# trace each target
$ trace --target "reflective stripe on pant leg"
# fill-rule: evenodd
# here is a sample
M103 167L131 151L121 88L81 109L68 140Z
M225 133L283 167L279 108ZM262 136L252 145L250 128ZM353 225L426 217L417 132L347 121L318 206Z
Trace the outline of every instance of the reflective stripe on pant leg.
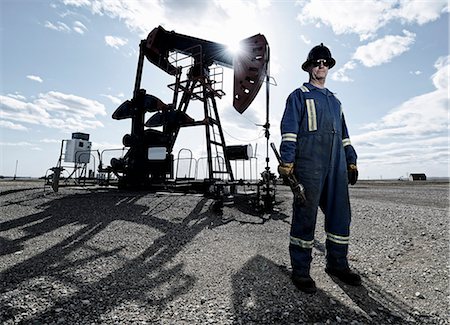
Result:
M327 237L327 241L328 240L332 242L337 244L341 244L348 245L349 243L349 236L344 236L333 234L328 232L326 233Z
M310 249L313 247L314 240L307 241L302 239L291 236L290 237L290 244L300 246L301 248Z
M334 158L335 167L331 169L328 178L326 203L325 219L325 230L327 235L326 248L327 265L332 268L343 269L348 268L347 254L348 254L349 235L351 215L348 191L345 156L343 152L339 152Z
M290 234L290 242L289 249L293 273L302 276L307 276L309 273L312 257L312 248L314 240L314 234L315 230L318 204L320 192L320 178L314 179L308 172L306 173L301 170L297 170L296 175L298 179L302 179L307 198L307 204L303 206L296 204L295 199L293 205L293 217Z
M312 249L314 240L308 241L297 238L293 236L290 236L290 242L289 249L293 271L293 275L294 274L301 277L305 277L309 276L310 272L310 267L312 259Z

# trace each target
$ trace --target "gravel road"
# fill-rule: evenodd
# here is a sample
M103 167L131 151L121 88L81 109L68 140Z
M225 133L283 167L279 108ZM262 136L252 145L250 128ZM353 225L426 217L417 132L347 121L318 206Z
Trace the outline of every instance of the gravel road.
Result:
M363 287L351 287L332 279L325 273L323 215L319 214L313 253L312 277L317 281L318 293L306 296L291 284L288 248L292 195L285 186L278 186L276 212L259 216L243 198L232 205L225 205L222 215L214 212L212 200L198 195L134 192L125 192L112 188L60 188L59 193L53 193L40 182L8 181L2 180L0 187L0 324L353 324L449 324L448 250L449 220L449 184L426 182L361 182L351 188L352 218L350 260L352 266L363 277Z

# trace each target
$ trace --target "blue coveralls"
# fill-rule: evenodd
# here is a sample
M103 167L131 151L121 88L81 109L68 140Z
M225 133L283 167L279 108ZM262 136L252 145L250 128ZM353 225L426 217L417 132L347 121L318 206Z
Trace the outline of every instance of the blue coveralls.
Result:
M326 246L327 267L342 269L348 268L347 258L351 215L348 188L347 164L356 164L357 155L350 141L340 102L328 89L318 88L309 83L305 83L299 88L292 92L288 98L281 124L282 141L280 151L283 162L288 163L294 162L294 172L297 178L304 186L307 201L305 206L301 206L294 201L293 208L293 219L291 227L289 248L293 273L299 276L309 276L317 213L319 205L325 216Z

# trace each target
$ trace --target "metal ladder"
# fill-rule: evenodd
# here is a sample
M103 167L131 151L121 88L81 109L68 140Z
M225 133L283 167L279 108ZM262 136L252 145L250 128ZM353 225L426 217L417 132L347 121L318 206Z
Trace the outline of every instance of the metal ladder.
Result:
M227 179L234 182L234 178L230 162L227 158L226 153L226 145L215 99L215 91L206 85L209 81L209 79L205 78L205 84L203 84L203 97L205 121L205 128L207 145L208 163L209 179ZM215 154L213 158L213 145L215 150ZM220 157L223 157L223 163L220 162Z

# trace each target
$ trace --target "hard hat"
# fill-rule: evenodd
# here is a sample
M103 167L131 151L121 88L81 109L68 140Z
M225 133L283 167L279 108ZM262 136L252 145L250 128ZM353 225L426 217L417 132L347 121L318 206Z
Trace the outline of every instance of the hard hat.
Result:
M307 72L307 68L311 62L315 61L319 59L325 59L330 62L329 69L330 69L335 65L336 61L332 58L330 50L325 46L324 46L322 42L321 44L316 46L311 49L308 55L307 59L302 65L302 69Z

